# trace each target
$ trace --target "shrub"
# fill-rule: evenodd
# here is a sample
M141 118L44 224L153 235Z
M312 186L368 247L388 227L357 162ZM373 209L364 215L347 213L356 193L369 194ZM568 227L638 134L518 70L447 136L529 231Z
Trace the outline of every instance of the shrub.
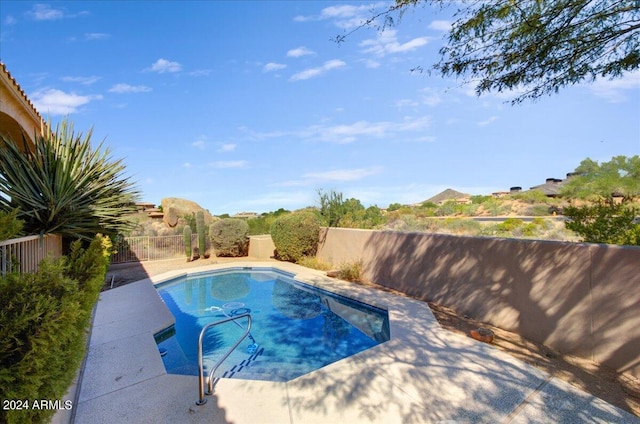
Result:
M536 204L538 205L533 205L527 208L526 213L527 215L536 216L546 216L551 215L549 206L544 204Z
M305 256L315 256L319 239L320 221L316 214L308 211L302 211L283 216L274 221L271 227L271 233L272 239L276 248L276 257L282 260L296 262L300 260Z
M524 223L522 219L516 218L507 218L501 223L496 225L496 227L497 231L504 232L511 232L517 228L522 226Z
M446 218L443 223L443 227L449 231L456 234L478 234L481 230L482 224L472 219L456 218Z
M216 256L233 257L246 256L248 251L248 238L249 228L247 222L241 219L226 218L211 224L210 233Z
M511 194L510 197L515 200L519 200L531 204L541 203L545 204L549 202L549 198L540 190L528 190L523 192Z
M17 218L18 209L14 209L13 211L7 212L0 210L0 241L10 239L18 235L22 229L23 225L23 221Z
M19 399L32 401L42 399L61 399L71 384L84 355L86 346L86 331L90 323L91 314L105 278L109 254L110 240L97 235L85 251L79 243L73 243L69 258L41 261L37 274L10 274L0 278L0 303L2 307L0 314L0 399ZM0 413L0 422L13 423L48 422L55 411L54 409L32 409L9 411L2 409Z
M361 261L354 261L350 262L345 262L340 265L339 270L341 279L354 282L361 282L361 277L362 265Z
M640 245L640 225L634 221L638 210L623 204L617 204L610 199L590 206L575 207L569 206L564 209L564 215L571 219L565 222L566 228L573 231L584 239L583 241L591 243L602 243L624 245Z
M299 265L309 268L324 271L328 271L333 267L330 263L323 261L315 256L303 256L298 262Z

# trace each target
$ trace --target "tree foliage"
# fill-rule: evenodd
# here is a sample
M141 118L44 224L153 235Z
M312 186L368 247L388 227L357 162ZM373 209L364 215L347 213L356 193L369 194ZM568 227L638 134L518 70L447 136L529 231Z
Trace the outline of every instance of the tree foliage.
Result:
M582 199L588 199L594 197L598 199L610 199L615 196L622 197L623 202L629 202L640 197L640 156L636 155L632 157L620 156L613 157L610 161L599 163L589 158L583 160L575 170L574 174L562 188L561 194L566 197Z
M316 214L310 211L300 211L283 215L276 219L271 226L271 236L276 249L276 257L281 260L295 262L299 261L306 256L315 256L317 249L319 240L320 220Z
M109 149L103 149L101 143L94 149L91 145L91 130L84 136L73 132L73 125L64 120L52 131L48 125L41 137L37 136L34 150L21 151L17 142L0 134L0 209L6 211L18 208L18 218L24 221L24 231L29 234L56 233L74 238L90 239L97 233L113 234L129 229L132 225L125 215L135 212L134 204L137 194L132 182L122 175L125 167L121 160L111 160Z
M477 95L495 91L500 92L514 90L519 93L513 103L558 92L562 88L584 81L592 82L598 78L617 78L628 72L640 68L640 5L637 0L598 1L582 0L495 0L467 0L456 3L460 7L454 15L455 20L449 32L447 43L440 51L441 60L432 67L444 76L462 77L475 83ZM385 26L394 23L393 16L419 4L430 4L444 7L455 3L440 0L397 0L393 6L369 19L363 26L384 18ZM336 38L341 42L346 36Z
M346 213L345 204L342 193L331 190L328 192L321 190L317 190L320 206L320 214L323 220L323 224L329 227L338 227L341 219L344 215Z
M565 226L582 237L584 242L613 244L620 245L640 245L640 224L635 222L635 217L638 212L637 208L631 208L623 203L616 203L610 199L606 201L600 201L593 205L587 205L579 207L565 207L564 214L571 219L565 222Z
M369 228L373 228L384 223L385 219L380 209L376 206L372 206L365 208L359 200L354 198L343 200L343 194L332 190L328 192L318 190L320 206L320 215L323 220L323 224L329 227L360 228L364 229Z
M18 211L19 210L15 209L7 212L0 210L0 241L10 239L18 235L22 229L23 225L23 222L17 218Z

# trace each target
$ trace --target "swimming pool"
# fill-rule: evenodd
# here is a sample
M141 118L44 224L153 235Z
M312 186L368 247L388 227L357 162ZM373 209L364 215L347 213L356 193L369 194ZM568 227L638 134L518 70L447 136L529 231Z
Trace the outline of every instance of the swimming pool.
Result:
M293 280L293 275L271 268L234 268L225 270L194 274L168 281L157 286L158 293L175 317L175 325L155 336L167 373L198 375L197 341L201 330L208 323L250 312L253 323L250 334L229 357L216 372L215 377L273 381L288 381L389 340L388 311ZM246 320L241 319L210 328L203 342L204 359L209 368L231 347L244 331Z

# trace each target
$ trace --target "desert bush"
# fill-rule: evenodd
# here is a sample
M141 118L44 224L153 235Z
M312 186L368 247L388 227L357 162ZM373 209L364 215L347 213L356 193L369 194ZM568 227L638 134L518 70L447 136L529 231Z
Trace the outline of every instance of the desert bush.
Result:
M271 227L271 233L272 239L276 248L276 257L282 260L296 262L306 256L314 256L316 252L319 239L320 220L316 214L308 211L301 211L282 216L275 220Z
M515 200L519 200L531 204L537 204L542 203L544 204L549 203L549 198L542 191L538 190L528 190L523 192L511 194L510 197Z
M248 241L249 227L246 221L241 219L229 218L225 218L212 224L210 228L210 234L213 247L216 255L224 257L233 257L246 256L248 252Z
M617 205L611 198L607 201L601 201L592 205L579 207L569 206L564 209L564 214L570 219L565 222L565 227L582 237L583 241L591 243L602 243L622 245L640 245L640 225L635 220L639 210L622 203Z
M447 216L452 215L456 213L456 202L452 200L445 202L439 206L435 212L436 216Z
M303 256L297 263L302 266L309 268L323 271L327 271L333 268L331 264L320 259L315 256Z
M19 234L22 229L23 225L23 221L17 218L18 210L14 208L14 210L7 212L0 209L0 241L10 239L15 237Z
M523 226L524 223L522 219L516 218L508 218L501 222L502 223L496 225L496 227L497 231L502 232L511 232L517 228Z
M479 205L493 199L493 197L488 195L475 195L470 197L471 203L474 204Z
M361 261L351 261L342 263L339 267L340 278L347 281L357 282L361 281L362 264Z
M41 399L62 399L73 380L84 355L86 346L86 332L90 322L91 314L104 281L110 253L110 240L97 235L85 251L79 242L72 243L70 256L54 260L45 260L41 262L37 273L20 274L14 273L0 278L0 303L2 307L0 314L0 399L15 399L35 401ZM0 410L0 423L21 423L48 422L54 413L54 409L30 409L23 410Z
M448 218L444 220L443 227L449 231L455 234L471 234L471 235L479 233L483 225L473 219L455 218Z

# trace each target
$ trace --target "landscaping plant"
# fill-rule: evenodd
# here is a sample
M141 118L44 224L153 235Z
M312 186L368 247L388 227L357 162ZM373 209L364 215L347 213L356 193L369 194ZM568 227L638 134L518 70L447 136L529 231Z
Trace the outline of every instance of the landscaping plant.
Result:
M185 225L183 231L184 243L185 247L185 251L187 259L187 262L191 261L192 256L191 235L191 228L189 225Z
M206 252L206 244L205 229L204 216L204 212L200 210L196 214L196 225L198 237L198 242L199 256L203 258L207 258L210 256Z
M235 257L246 256L248 252L248 238L249 228L247 222L241 219L229 218L225 218L217 221L211 225L210 232L214 249L217 256Z
M52 131L48 125L43 129L43 134L36 137L35 148L30 150L24 140L22 149L19 142L0 134L0 210L9 211L18 208L17 218L24 221L24 231L28 234L56 233L71 239L79 238L89 240L97 233L112 235L130 229L132 225L127 215L136 212L134 203L138 194L131 181L122 175L125 167L121 160L111 160L109 149L102 149L102 143L95 148L91 144L91 129L85 136L74 133L72 124L64 120Z
M0 423L34 423L49 422L56 409L39 409L32 406L36 400L61 400L71 385L85 353L87 330L90 324L92 311L103 285L111 251L110 239L97 235L85 250L79 241L72 243L70 256L54 260L45 260L41 262L37 273L11 273L0 279L0 399L27 401L31 403L29 409L0 409ZM59 408L69 408L75 405L60 403Z
M307 256L315 256L319 240L320 221L317 215L309 211L301 211L282 216L275 221L271 227L271 233L272 239L276 248L276 258L286 261L296 262Z

